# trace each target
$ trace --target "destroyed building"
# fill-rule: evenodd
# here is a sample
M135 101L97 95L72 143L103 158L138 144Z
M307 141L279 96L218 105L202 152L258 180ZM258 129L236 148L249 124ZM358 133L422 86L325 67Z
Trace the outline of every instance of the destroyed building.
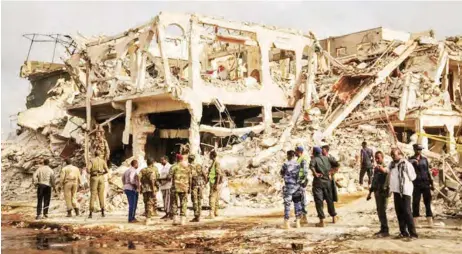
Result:
M157 159L188 144L191 153L205 155L210 149L218 149L220 159L228 177L231 194L241 198L233 203L242 203L244 196L273 204L278 201L282 184L278 173L286 151L301 143L307 148L327 142L333 147L331 153L340 159L342 168L336 179L340 191L355 192L357 185L355 153L363 139L376 144L378 150L387 151L395 144L408 152L411 143L424 143L434 159L441 159L444 153L453 155L451 165L455 166L462 111L460 64L462 60L462 41L458 36L437 42L432 31L414 34L379 28L318 41L313 34L256 24L228 21L223 19L193 14L161 13L147 23L113 36L85 37L77 34L67 46L69 55L62 64L27 61L21 69L21 76L31 80L32 90L27 100L28 110L18 113L18 124L23 130L18 139L22 142L33 139L50 149L44 152L34 143L25 147L11 146L3 151L2 162L24 174L35 171L36 159L44 156L56 158L54 165L58 167L62 158L72 156L82 168L91 155L96 128L103 128L110 152L110 160L114 165L114 174L110 176L112 204L121 199L119 174L123 169L123 161L133 157L143 160L145 156ZM29 182L10 180L21 178L10 172L11 179L2 179L2 190L17 189L9 197L31 188ZM254 192L261 192L267 196L257 196ZM454 172L449 178L460 178Z

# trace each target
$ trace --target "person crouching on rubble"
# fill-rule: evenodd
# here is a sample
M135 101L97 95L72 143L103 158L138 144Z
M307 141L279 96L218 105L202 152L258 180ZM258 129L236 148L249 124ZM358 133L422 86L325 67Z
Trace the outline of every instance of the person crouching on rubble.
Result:
M416 218L420 217L420 202L422 195L424 202L428 224L431 228L433 225L433 215L431 207L431 202L432 198L431 194L431 190L434 190L433 179L429 169L429 164L427 158L422 155L423 146L418 144L414 144L413 146L415 154L411 157L409 159L413 166L416 174L416 178L413 183L414 184L414 188L412 196L412 209L414 220L414 224L416 224Z
M295 150L295 153L297 157L298 157L297 162L299 166L299 176L300 186L302 189L302 214L301 221L299 221L303 224L307 224L308 223L307 218L307 208L306 187L308 183L307 174L303 173L308 171L308 157L304 152L304 150L302 146L297 146Z
M42 208L43 204L43 216L48 219L48 212L50 204L52 188L56 193L55 184L55 179L54 172L49 166L49 159L44 159L39 162L39 168L34 172L33 177L33 183L37 189L37 213L36 218L37 220L41 218Z
M391 156L393 160L389 166L389 181L390 191L393 192L395 209L399 223L400 233L399 238L403 238L407 237L414 238L418 237L412 215L411 210L411 198L414 186L412 181L415 180L416 176L413 166L410 162L403 158L402 152L397 148L393 148L391 151Z
M389 237L389 230L386 211L387 209L388 200L390 193L389 186L387 185L388 169L384 162L384 154L380 151L375 152L375 159L376 165L374 168L372 183L366 200L370 200L373 192L374 195L378 217L381 225L380 231L374 234L375 236L382 237Z
M280 173L284 180L283 194L284 208L284 223L283 227L286 229L290 229L289 216L290 210L290 206L293 200L296 219L296 228L300 228L300 221L302 214L302 194L303 190L300 185L299 173L301 169L295 157L295 151L291 150L287 152L287 160L282 166ZM304 174L307 175L307 171L305 169Z
M140 184L139 179L137 174L138 162L137 160L131 160L131 167L126 170L122 176L122 180L124 191L127 197L128 201L129 208L128 215L128 223L135 223L139 221L135 218L138 200L139 194Z
M335 171L336 171L339 165L337 161L332 157L323 156L321 148L317 147L313 147L313 157L310 163L310 169L312 172L314 177L313 182L313 186L312 190L317 212L320 221L316 225L316 227L325 227L324 221L325 217L323 209L323 203L325 199L328 209L329 214L332 218L332 222L335 223L338 221L338 217L335 208L333 200L332 189L332 184L331 180L329 176Z

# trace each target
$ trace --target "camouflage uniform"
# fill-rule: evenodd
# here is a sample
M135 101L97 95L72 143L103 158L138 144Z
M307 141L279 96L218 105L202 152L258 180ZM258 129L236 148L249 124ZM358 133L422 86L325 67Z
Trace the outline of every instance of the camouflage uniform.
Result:
M175 217L178 213L178 205L180 205L180 216L186 216L187 206L187 193L189 192L191 176L190 166L187 162L183 161L176 164L171 168L170 173L172 181L172 188L171 190L173 202L173 214Z
M284 209L284 219L287 220L289 219L290 207L292 201L294 202L295 214L297 218L300 218L303 212L302 207L302 191L304 191L300 184L300 180L299 175L301 170L305 176L307 174L307 170L300 167L299 162L294 159L286 162L283 165L280 173L284 180L285 185L283 189Z
M195 164L190 164L191 170L191 188L192 194L191 192L191 197L193 204L194 216L197 218L201 216L203 192L204 187L206 183L206 175L203 171L201 165L194 163Z
M105 205L105 195L104 197L105 189L105 185L104 176L108 171L107 163L104 159L100 157L95 157L91 162L89 166L88 170L91 176L90 181L90 188L91 192L90 203L90 212L94 211L94 204L96 201L98 195L99 199L101 209L104 209Z
M141 185L141 191L143 195L143 200L145 205L145 209L146 217L150 218L157 215L157 205L156 194L159 186L157 181L159 178L159 173L157 167L153 165L143 169L139 173Z
M210 167L208 176L210 185L210 189L209 202L210 208L216 216L218 215L219 201L219 184L221 184L217 182L218 175L219 176L223 177L223 173L220 167L220 166L219 162L215 159Z

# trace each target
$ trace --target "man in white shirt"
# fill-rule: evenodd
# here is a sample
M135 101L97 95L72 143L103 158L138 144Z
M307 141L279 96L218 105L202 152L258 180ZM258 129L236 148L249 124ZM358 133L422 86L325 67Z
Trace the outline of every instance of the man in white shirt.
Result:
M172 180L168 178L169 173L171 166L172 165L168 163L168 159L166 156L162 156L160 160L160 165L159 163L158 167L160 178L159 177L160 185L160 189L162 193L163 202L165 214L161 219L170 219L173 217L172 212L171 206L172 204L171 199L170 201L171 195L170 190L172 186Z
M415 227L411 210L411 199L414 187L412 182L416 177L414 168L408 160L404 159L401 151L397 148L393 148L391 151L391 156L393 160L389 166L389 182L390 190L394 196L394 201L395 209L399 223L400 233L399 238L407 237L414 238L418 237Z

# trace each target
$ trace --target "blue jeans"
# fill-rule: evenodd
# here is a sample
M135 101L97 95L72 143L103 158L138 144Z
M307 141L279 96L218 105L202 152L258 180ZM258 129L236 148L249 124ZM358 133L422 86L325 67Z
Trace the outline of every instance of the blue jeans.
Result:
M136 211L138 200L138 192L133 190L124 190L125 193L127 197L129 206L128 221L129 222L133 221L135 219Z

